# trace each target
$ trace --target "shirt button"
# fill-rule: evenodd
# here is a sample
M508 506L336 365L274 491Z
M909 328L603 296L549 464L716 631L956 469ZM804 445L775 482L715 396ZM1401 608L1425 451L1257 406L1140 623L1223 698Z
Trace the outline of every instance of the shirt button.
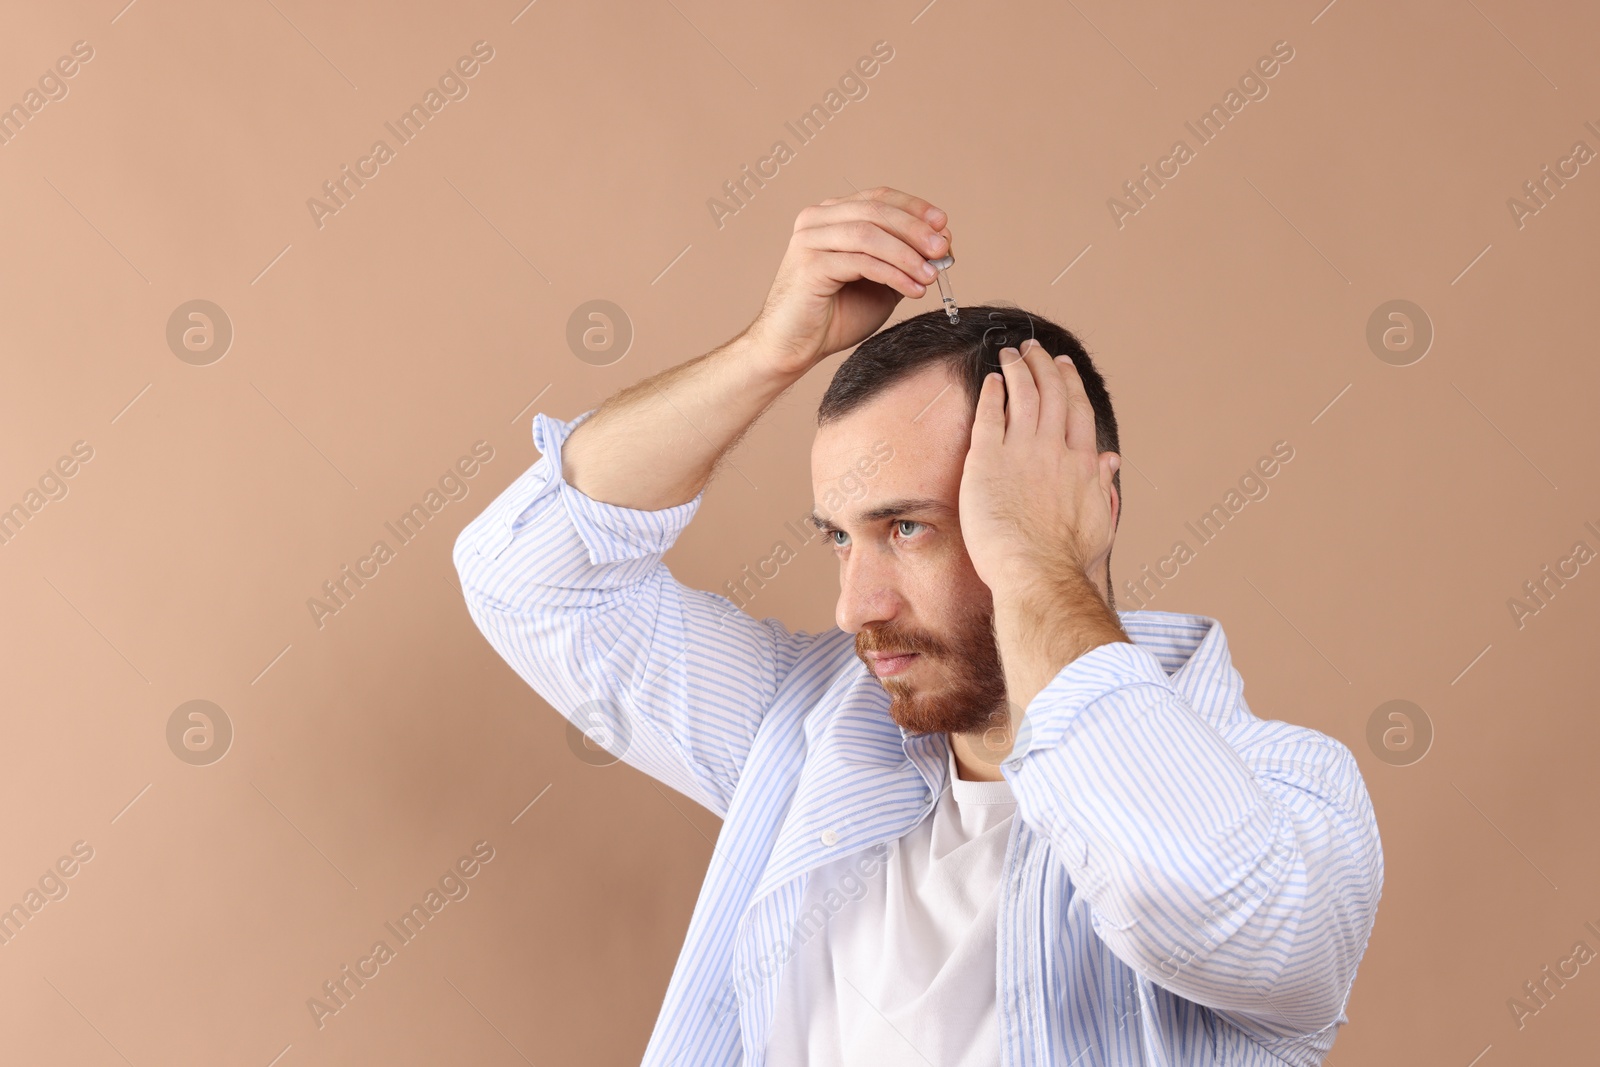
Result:
M933 801L933 796L931 792L924 792L922 800L924 804L929 803Z
M820 835L820 840L826 846L833 846L838 842L839 836L833 829L824 830Z

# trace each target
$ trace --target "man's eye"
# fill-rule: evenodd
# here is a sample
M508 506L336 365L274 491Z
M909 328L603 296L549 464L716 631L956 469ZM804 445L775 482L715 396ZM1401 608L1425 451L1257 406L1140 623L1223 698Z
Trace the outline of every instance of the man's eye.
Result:
M902 537L907 538L915 536L916 530L906 532L905 527L913 527L919 529L925 524L914 520L897 520L896 524ZM835 547L845 547L845 541L840 539L848 536L841 530L828 530L827 535L830 539L830 544Z

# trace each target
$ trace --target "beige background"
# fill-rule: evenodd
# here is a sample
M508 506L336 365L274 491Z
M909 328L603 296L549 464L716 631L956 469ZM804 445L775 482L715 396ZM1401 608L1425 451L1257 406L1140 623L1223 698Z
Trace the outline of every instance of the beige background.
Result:
M950 212L960 301L1014 301L1077 330L1108 375L1124 430L1126 514L1112 564L1120 588L1281 439L1295 458L1150 604L1222 620L1255 713L1323 729L1358 754L1380 817L1388 872L1377 927L1330 1063L1508 1067L1594 1058L1600 966L1588 966L1519 1031L1505 1003L1600 921L1594 773L1600 566L1588 565L1519 629L1506 602L1581 540L1600 551L1593 316L1600 163L1590 163L1519 229L1506 201L1581 140L1600 151L1599 17L1590 6L1458 2L1184 5L911 3L744 5L699 0L378 5L98 0L15 6L0 37L0 104L18 100L80 39L94 54L0 151L1 508L19 503L79 440L94 454L0 551L5 693L0 905L17 903L78 840L94 855L0 952L0 1062L14 1064L636 1063L644 1050L718 827L713 816L624 766L589 767L569 749L566 725L497 658L466 616L449 557L455 533L532 462L531 411L572 418L628 383L720 344L756 311L801 206L882 183L924 195ZM667 559L681 581L718 591L811 506L808 460L814 409L838 356L790 393L746 441L693 524ZM495 850L470 887L319 1030L305 1003L480 840ZM479 440L494 450L468 487L320 629L306 601L361 556ZM495 50L467 87L320 229L307 205L478 42ZM812 631L832 624L836 566L816 541L750 607ZM1364 339L1369 315L1392 298L1420 304L1437 333L1424 359L1403 367L1379 361ZM596 297L622 306L636 335L624 358L597 368L567 348L568 316ZM177 759L164 731L176 707L198 698L222 708L235 732L224 759L199 767ZM1416 702L1436 733L1422 761L1395 766L1367 744L1368 717L1391 698ZM195 298L217 303L235 331L224 358L196 367L168 348L167 319ZM1210 145L1184 130L1281 39L1295 54ZM810 145L784 130L880 40L895 54ZM1196 157L1119 229L1106 202L1183 136ZM795 157L719 229L705 203L782 137Z

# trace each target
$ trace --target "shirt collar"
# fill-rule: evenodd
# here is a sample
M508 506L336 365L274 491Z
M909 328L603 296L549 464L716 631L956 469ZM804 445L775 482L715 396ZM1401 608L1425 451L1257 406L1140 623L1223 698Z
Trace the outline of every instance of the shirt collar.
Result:
M1180 691L1188 697L1196 675L1210 672L1220 665L1231 669L1231 658L1221 625L1216 619L1203 615L1149 610L1117 611L1122 627L1134 643L1151 651ZM924 736L896 724L904 744Z

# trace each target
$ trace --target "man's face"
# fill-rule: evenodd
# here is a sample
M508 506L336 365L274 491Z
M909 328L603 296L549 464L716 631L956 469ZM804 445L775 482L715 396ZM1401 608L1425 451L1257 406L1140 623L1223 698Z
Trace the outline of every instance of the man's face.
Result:
M959 487L973 420L963 391L942 366L931 366L893 386L851 414L818 430L811 454L816 515L840 564L840 596L835 614L838 627L856 636L856 651L891 695L890 713L895 722L910 731L978 734L1007 721L1005 684L992 627L992 593L976 575L963 542L958 519ZM901 662L874 661L875 654L910 652Z

